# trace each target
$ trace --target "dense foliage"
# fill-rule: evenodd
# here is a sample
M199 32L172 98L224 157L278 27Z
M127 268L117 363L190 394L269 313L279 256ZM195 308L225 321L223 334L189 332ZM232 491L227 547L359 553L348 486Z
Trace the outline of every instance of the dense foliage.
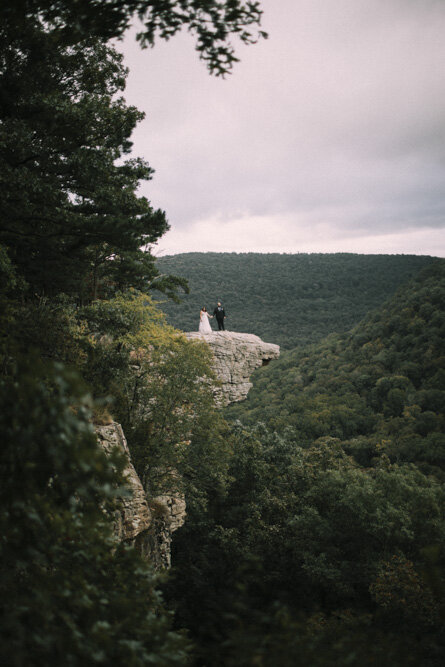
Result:
M182 334L165 323L165 315L158 310L148 295L132 290L108 300L99 300L80 308L68 297L41 299L33 303L9 302L9 325L0 341L4 365L10 357L33 351L41 358L66 364L77 371L95 400L94 419L100 423L110 421L111 416L122 424L132 453L133 462L147 490L153 495L172 491L172 472L189 468L189 459L194 457L198 434L206 432L210 450L217 446L224 447L218 434L224 422L214 407L213 386L215 379L210 369L210 351L201 341L187 341ZM177 475L176 482L180 485L182 477Z
M319 340L329 333L346 331L359 322L370 309L380 306L403 283L432 261L431 257L340 254L301 254L291 255L247 253L189 253L157 259L157 266L162 273L176 273L188 279L191 293L178 305L166 303L162 306L172 325L185 331L198 329L200 308L205 304L211 312L219 299L223 302L227 315L226 328L256 334L269 342L277 343L286 348Z
M43 367L36 362L23 361L8 377L0 379L0 486L1 564L0 576L1 624L0 660L3 665L23 666L131 664L135 666L153 664L166 666L184 664L187 645L182 637L170 630L170 620L163 609L153 574L134 550L117 544L112 536L110 518L117 494L122 493L121 462L118 453L109 458L99 449L90 422L90 399L83 394L74 376L57 365Z
M87 301L128 286L148 289L157 274L149 247L169 228L163 211L154 211L146 199L137 195L136 190L141 179L150 179L153 171L143 159L123 159L131 150L130 134L143 115L136 108L127 106L119 95L125 86L126 71L122 64L122 56L112 48L91 39L66 47L54 38L35 20L24 25L21 32L10 34L2 27L3 48L0 53L0 83L2 90L0 101L0 199L1 205L0 240L17 270L27 282L32 294L51 295L62 293L73 294L79 301ZM168 290L185 282L171 279L157 282L155 287Z
M95 396L109 394L108 409L124 424L135 461L149 493L184 490L187 501L187 521L174 540L174 572L165 589L169 606L176 610L176 628L190 631L196 664L233 665L335 665L347 660L354 665L440 665L444 650L443 619L444 499L441 477L442 387L440 364L443 318L443 261L433 265L349 334L332 336L313 348L286 353L288 358L301 357L303 385L294 367L291 375L303 398L297 420L279 412L287 402L290 366L282 374L283 394L275 399L271 380L264 386L261 378L283 364L277 361L258 373L260 389L268 389L270 400L258 405L248 421L267 420L281 435L259 426L249 432L241 427L229 428L211 406L211 386L200 381L204 374L212 381L203 346L185 340L167 324L148 296L133 291L80 308L67 297L22 303L6 297L19 288L11 263L2 258L1 269L6 279L2 298L9 305L9 329L2 337L2 349L21 354L34 344L40 356L76 367ZM130 561L109 590L92 567L90 583L78 578L79 591L94 584L117 601L113 614L126 609L127 596L137 614L135 651L145 651L138 627L149 643L160 637L153 650L159 665L187 661L181 636L170 632L149 573L149 606L142 609L154 611L163 629L159 635L143 616L133 584L136 554L125 555ZM57 620L58 598L48 600L34 583L30 591ZM75 646L72 663L90 652L95 656L96 638L87 634L84 654ZM104 652L118 650L110 640L115 616L103 632ZM101 529L93 521L91 533L86 529L84 540L101 539ZM61 562L56 575L70 586L65 560ZM62 647L70 639L55 624L53 632ZM400 397L402 367L412 386ZM48 419L56 418L50 410L40 427L53 438ZM377 426L385 432L358 434L353 429ZM22 388L14 394L8 385L6 395L15 405ZM70 471L67 461L73 459L69 448L60 465ZM406 456L406 442L415 444L415 456ZM241 409L249 403L228 409L243 419ZM96 418L107 419L105 408L96 409ZM93 595L91 615L100 614ZM85 511L82 518L87 522L95 515ZM19 617L14 633L26 622ZM353 396L352 386L366 391ZM46 404L58 398L49 393ZM68 605L69 618L77 617ZM60 446L55 439L54 456Z
M209 445L209 450L219 442L218 430L221 419L216 412L213 401L213 376L210 370L210 350L199 341L189 341L165 323L165 317L144 294L128 293L109 301L97 302L77 312L78 325L81 330L79 339L84 356L78 367L96 396L108 395L111 399L110 410L123 427L132 453L132 460L145 487L151 496L172 492L184 482L182 474L194 455L198 434L205 430L215 441Z
M324 665L439 665L445 646L443 591L444 580L436 573L443 572L445 527L443 485L412 466L391 465L383 455L373 469L364 470L344 453L338 444L327 438L310 448L302 449L292 435L278 436L261 427L250 432L235 430L234 450L226 486L209 495L206 509L190 510L188 521L175 537L175 571L168 593L177 605L178 622L190 628L197 645L196 664L229 665Z
M139 40L152 45L156 36L167 39L184 26L196 35L198 51L213 73L225 75L235 59L229 37L234 32L245 44L257 39L251 30L262 14L256 2L198 2L128 1L122 2L19 0L0 5L0 430L1 530L0 557L1 636L0 663L19 667L57 665L171 665L187 663L187 643L181 634L171 630L170 616L163 608L158 579L134 548L116 543L111 526L116 496L126 492L119 456L106 457L98 448L91 421L111 419L106 406L127 426L135 459L152 492L165 490L161 476L174 467L186 473L190 489L200 480L199 463L212 479L212 452L222 438L223 426L213 412L210 383L197 382L207 373L206 354L198 344L191 345L164 323L145 294L154 287L175 298L177 287L187 289L184 279L158 275L150 248L169 226L163 211L154 211L147 200L136 193L141 180L152 178L152 169L144 159L129 159L132 131L143 115L122 100L126 74L120 54L106 42L121 35L134 15L146 21ZM203 420L206 409L212 424L213 442L206 446ZM193 436L193 446L185 448L186 439Z
M247 402L229 407L225 414L252 425L249 430L239 424L232 433L233 451L225 483L208 494L207 503L196 510L191 506L187 523L175 538L175 572L167 593L177 607L178 624L188 626L196 643L196 664L233 665L373 665L440 665L445 652L445 635L443 598L445 587L444 405L445 261L438 260L348 334L330 336L317 345L284 353L282 359L258 371Z
M145 21L139 38L143 44L153 45L156 37L167 39L185 27L196 36L198 52L213 73L226 74L236 59L229 37L235 35L248 44L265 33L254 34L251 30L261 19L259 2L198 0L165 3L160 0L128 0L122 2L18 0L13 3L3 3L0 9L0 197L0 242L35 294L71 293L84 302L129 286L147 289L157 275L149 248L168 228L164 211L153 210L148 201L136 192L141 179L150 179L153 171L146 161L139 158L125 159L131 148L131 132L144 115L122 99L126 73L121 56L106 41L121 36L134 15ZM171 294L177 286L186 287L183 279L156 279L156 287Z
M444 409L445 401L445 361L443 344L445 335L445 261L439 260L424 271L382 308L371 314L350 333L330 336L317 346L291 351L274 364L258 372L253 390L245 403L232 408L231 415L252 424L260 420L281 432L290 426L294 428L299 442L307 446L320 437L333 437L363 465L369 466L384 451L393 462L408 461L418 463L424 471L438 474L445 469Z

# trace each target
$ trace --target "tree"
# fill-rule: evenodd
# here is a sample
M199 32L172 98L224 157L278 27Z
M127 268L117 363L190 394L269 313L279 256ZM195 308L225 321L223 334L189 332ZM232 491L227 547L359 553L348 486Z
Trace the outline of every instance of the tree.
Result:
M405 646L415 659L424 658L426 663L444 650L444 626L440 616L443 581L443 546L445 542L444 491L441 484L411 466L391 466L388 461L375 470L363 470L345 455L337 441L327 437L306 450L299 447L290 431L282 437L259 427L248 432L236 427L231 436L233 447L225 486L208 495L207 508L191 506L186 524L174 535L174 575L168 591L177 608L180 622L190 629L203 661L216 665L299 664L296 656L310 654L300 664L341 665L350 651L356 654L355 664L371 664L392 645L391 659L382 664L405 665ZM431 587L424 573L432 568L425 546L437 552L436 568L438 583ZM335 641L334 654L321 650Z
M131 149L130 134L143 115L116 96L124 89L126 72L120 55L112 48L91 39L64 49L36 22L24 26L27 35L12 36L0 55L2 66L0 112L1 121L0 190L1 205L0 238L12 261L36 294L72 293L82 300L93 299L128 285L148 289L157 273L149 247L169 228L163 211L154 211L146 199L135 194L140 179L151 179L152 169L141 159L121 160ZM159 290L186 284L177 278L171 283L166 280L156 283Z
M128 27L134 16L143 21L144 26L137 37L143 46L153 46L156 38L169 39L184 27L196 37L196 49L213 74L226 75L237 60L230 39L230 35L236 35L243 43L250 44L267 35L263 30L252 32L251 26L259 26L262 13L259 2L255 0L109 0L77 0L73 3L69 0L17 0L17 2L6 4L2 9L0 15L10 30L18 31L29 18L38 18L64 44L74 44L93 36L106 41L122 35Z
M445 261L440 259L430 264L377 311L372 311L351 332L340 335L332 335L316 345L297 348L282 355L280 360L259 371L255 385L246 402L229 408L229 415L251 424L260 419L280 432L291 426L296 430L297 441L307 447L318 438L327 436L339 438L345 451L366 467L377 464L382 453L395 462L409 461L421 466L423 471L443 479L444 458L441 450L443 441L445 392L443 361L443 338L445 330L444 296L445 292Z
M123 493L121 472L123 463L118 454L108 458L99 448L91 425L91 399L84 395L75 376L54 365L45 367L37 363L22 362L6 379L0 380L0 497L1 559L0 580L1 620L0 662L16 667L64 664L69 666L127 664L139 667L150 664L166 667L185 664L187 647L183 637L171 631L169 618L164 610L154 575L135 550L116 543L112 535L111 516L116 496Z
M195 436L206 427L210 434L212 423L218 423L212 392L214 380L210 367L210 349L201 341L189 341L177 331L165 323L165 317L146 295L133 291L118 295L113 300L96 302L78 312L78 322L82 331L83 348L86 354L81 370L97 397L110 396L113 415L123 426L136 469L150 497L164 493L171 493L178 484L183 488L185 480L178 474L190 469Z
M215 74L227 73L236 59L229 41L230 34L237 34L243 42L255 41L248 27L259 22L261 14L258 3L239 0L182 0L178 2L135 0L100 2L88 0L50 2L46 0L20 0L16 3L6 3L0 10L0 88L0 241L7 249L11 260L36 294L73 293L83 302L129 286L141 289L157 288L173 296L178 288L186 289L186 281L169 276L160 278L149 249L168 228L164 212L153 210L148 201L136 194L140 179L151 179L153 170L140 158L123 160L131 148L131 132L144 115L118 97L125 84L125 72L120 55L105 43L111 38L121 36L135 14L146 22L139 36L141 43L153 45L156 37L168 39L184 26L197 36L197 50Z

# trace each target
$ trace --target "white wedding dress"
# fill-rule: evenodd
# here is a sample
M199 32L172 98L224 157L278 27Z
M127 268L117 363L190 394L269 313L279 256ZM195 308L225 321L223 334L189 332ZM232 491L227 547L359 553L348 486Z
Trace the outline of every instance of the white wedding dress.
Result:
M212 333L212 329L209 322L209 317L207 312L201 310L200 315L199 332L204 334L208 333Z

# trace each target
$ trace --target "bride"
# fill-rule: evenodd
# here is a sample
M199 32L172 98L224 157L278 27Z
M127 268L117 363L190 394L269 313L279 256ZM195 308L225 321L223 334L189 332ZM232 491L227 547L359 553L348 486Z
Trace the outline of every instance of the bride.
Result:
M212 333L212 329L209 322L209 318L213 318L208 313L205 306L201 308L200 314L200 318L199 329L198 329L200 333Z

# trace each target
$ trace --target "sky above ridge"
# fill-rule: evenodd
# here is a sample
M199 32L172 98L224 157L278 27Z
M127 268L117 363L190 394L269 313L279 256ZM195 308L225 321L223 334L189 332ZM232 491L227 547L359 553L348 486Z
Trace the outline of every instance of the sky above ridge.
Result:
M262 0L263 26L270 38L250 47L235 45L241 61L235 65L233 74L224 80L210 76L194 49L192 38L185 33L145 51L140 49L131 31L120 45L130 71L125 98L147 114L133 135L135 155L144 157L156 171L152 181L141 185L140 193L166 212L172 229L160 240L154 254L162 255L194 251L413 253L445 257L445 2L441 0Z

